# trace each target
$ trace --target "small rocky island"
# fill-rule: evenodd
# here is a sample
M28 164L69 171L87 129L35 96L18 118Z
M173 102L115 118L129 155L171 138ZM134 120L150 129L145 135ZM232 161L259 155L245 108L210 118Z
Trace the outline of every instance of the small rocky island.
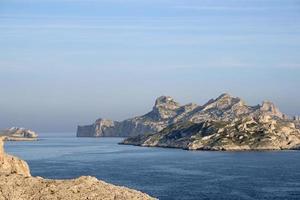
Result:
M9 141L36 141L38 138L38 134L35 132L31 130L23 128L11 127L13 128L2 130L4 131L0 131L0 136L4 138L4 140Z
M59 199L70 200L80 200L84 199L95 200L126 200L130 199L135 200L149 200L153 198L144 193L123 187L115 186L96 179L93 177L85 176L70 180L52 180L39 177L32 177L28 166L26 162L18 158L5 153L3 147L3 138L0 136L0 199L15 200L38 200L42 199L47 200Z

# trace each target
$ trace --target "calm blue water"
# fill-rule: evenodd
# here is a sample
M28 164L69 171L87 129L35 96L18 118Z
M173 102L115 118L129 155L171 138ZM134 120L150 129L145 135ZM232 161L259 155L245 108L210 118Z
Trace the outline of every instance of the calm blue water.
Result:
M74 178L83 175L90 175L114 184L121 185L140 190L160 199L164 200L220 199L300 199L300 151L272 152L194 152L174 149L152 148L118 145L120 138L77 138L72 134L41 134L41 140L37 142L6 142L6 151L22 158L28 162L33 175L59 179Z

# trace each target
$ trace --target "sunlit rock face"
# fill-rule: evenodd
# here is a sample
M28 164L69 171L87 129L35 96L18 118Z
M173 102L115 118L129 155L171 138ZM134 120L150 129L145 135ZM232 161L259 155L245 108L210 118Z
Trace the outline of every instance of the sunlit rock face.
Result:
M180 148L190 150L240 151L243 150L280 150L299 149L300 145L300 130L296 128L294 123L277 119L275 119L268 115L262 115L258 117L245 116L228 121L214 120L207 120L199 123L195 123L188 121L172 124L161 131L157 133L146 135L141 135L125 139L121 144L128 144L152 147L152 146L161 147L165 147Z
M206 120L219 120L226 121L233 120L240 117L249 116L256 118L262 115L267 115L273 118L283 119L285 117L273 103L265 101L262 105L252 106L247 105L243 100L237 97L234 97L226 93L224 93L215 99L211 99L205 104L201 106L193 103L181 105L171 97L167 96L162 96L157 98L153 107L152 110L144 115L136 117L119 122L99 118L94 124L85 126L78 126L77 133L77 137L125 137L134 136L142 134L149 134L158 132L170 125L179 122L188 121L196 123L200 123Z

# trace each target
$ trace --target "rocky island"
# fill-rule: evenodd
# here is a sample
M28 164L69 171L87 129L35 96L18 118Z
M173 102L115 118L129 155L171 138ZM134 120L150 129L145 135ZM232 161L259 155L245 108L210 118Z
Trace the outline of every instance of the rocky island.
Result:
M5 139L3 140L12 141L35 141L39 138L38 137L37 133L31 130L23 128L11 127L13 128L2 130L4 131L0 131L0 137L2 137Z
M129 137L120 144L130 144L135 145L179 148L191 150L267 150L298 149L300 146L300 133L299 126L300 122L298 117L291 118L284 114L270 101L263 101L263 103L253 106L249 106L240 98L224 93L218 97L210 100L203 105L198 105L193 103L181 105L171 97L167 96L162 96L156 99L155 104L150 112L144 115L125 120L121 122L103 119L98 119L94 124L85 126L79 126L77 132L77 137Z
M153 198L144 193L123 187L115 186L96 179L93 177L85 176L70 180L52 180L39 177L32 177L28 166L26 162L16 157L8 155L4 152L2 137L0 137L0 200L38 200L42 199L47 200L59 199L70 200L79 200L83 199L96 200L126 200L130 199L135 200L149 200Z
M179 120L172 119L172 123L160 131L149 134L143 134L125 139L121 144L128 144L152 147L166 147L179 148L191 150L225 150L229 151L242 150L275 150L296 149L300 149L300 131L298 127L297 121L292 120L288 117L280 112L278 108L271 102L265 101L262 105L252 106L248 106L244 101L239 98L231 96L227 94L223 94L216 99L212 99L202 106L198 106Z

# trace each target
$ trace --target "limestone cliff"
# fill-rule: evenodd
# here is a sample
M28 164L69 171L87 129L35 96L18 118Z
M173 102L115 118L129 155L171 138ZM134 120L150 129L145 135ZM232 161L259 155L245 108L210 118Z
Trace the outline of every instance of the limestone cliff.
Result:
M67 200L80 200L84 199L97 200L126 200L130 199L135 200L149 200L153 198L144 193L123 187L115 186L96 179L95 177L84 176L76 179L68 180L56 180L44 179L40 177L32 177L30 174L29 168L26 162L12 156L6 154L3 149L3 138L0 137L0 200L38 200L42 199L45 200L62 199Z
M237 97L233 97L226 93L219 96L218 98L209 100L206 104L200 106L192 103L182 106L171 97L166 96L162 96L156 99L155 104L150 112L144 115L136 117L119 122L103 119L98 119L94 124L85 126L78 126L77 133L77 137L101 137L105 136L118 137L125 137L134 136L142 134L149 134L158 132L170 125L182 121L190 121L198 124L204 120L212 119L210 120L223 120L225 121L232 120L238 117L247 116L257 117L258 116L264 114L268 115L274 118L284 119L285 117L273 103L268 101L263 102L262 105L252 106L248 106L244 101Z

